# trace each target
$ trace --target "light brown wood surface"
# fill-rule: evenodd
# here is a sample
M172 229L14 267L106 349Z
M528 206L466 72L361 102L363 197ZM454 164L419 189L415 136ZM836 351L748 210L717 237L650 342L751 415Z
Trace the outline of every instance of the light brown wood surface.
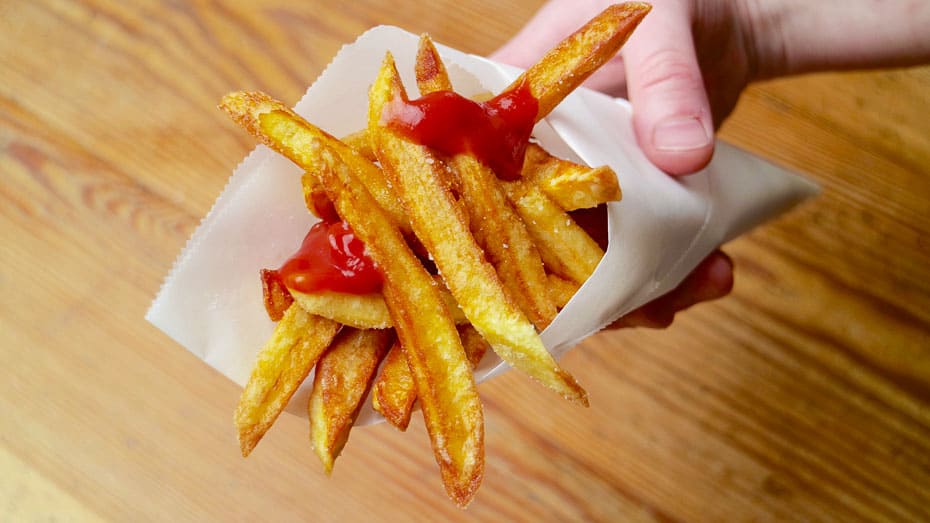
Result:
M737 282L731 297L684 312L666 331L633 330L596 335L569 354L563 362L589 390L592 407L586 410L567 403L514 372L480 386L487 417L487 474L476 500L464 513L446 499L421 421L402 434L385 425L355 431L329 479L309 447L305 420L283 417L248 460L240 458L231 420L239 389L143 320L144 313L177 254L253 142L214 108L222 93L239 88L261 88L293 104L342 44L376 23L396 24L466 51L488 54L527 20L540 3L487 1L221 2L13 1L0 4L0 521L629 521L930 521L930 69L811 76L752 87L721 132L725 139L820 182L824 192L814 201L726 246L737 265Z

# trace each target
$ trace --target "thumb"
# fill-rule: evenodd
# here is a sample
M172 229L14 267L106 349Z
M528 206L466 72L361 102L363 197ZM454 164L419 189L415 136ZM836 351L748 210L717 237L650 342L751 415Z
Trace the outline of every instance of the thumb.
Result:
M629 97L633 107L634 126L639 144L647 156L656 166L670 174L677 175L692 173L706 166L712 157L714 144L712 115L694 48L689 10L680 0L657 4L628 42L623 52Z

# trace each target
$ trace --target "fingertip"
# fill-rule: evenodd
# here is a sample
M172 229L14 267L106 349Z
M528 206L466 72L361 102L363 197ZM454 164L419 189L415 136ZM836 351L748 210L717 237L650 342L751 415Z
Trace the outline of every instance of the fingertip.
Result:
M677 176L695 173L708 165L712 158L714 150L713 125L708 117L671 115L665 117L656 123L640 118L637 124L640 145L651 162L666 173Z
M734 279L733 260L723 251L717 250L708 257L705 261L705 271L706 273L708 294L706 299L710 300L720 298L727 295L732 291L734 284Z
M656 301L662 303L663 307L674 312L679 312L699 303L715 300L724 297L731 292L733 285L733 264L731 259L719 249L706 256L676 289Z
M712 264L708 271L711 275L711 279L715 281L724 294L729 294L733 289L733 259L727 253L717 250L712 255Z
M609 330L615 330L625 328L638 328L661 329L668 328L673 322L675 313L671 309L659 305L647 304L618 319L605 328Z

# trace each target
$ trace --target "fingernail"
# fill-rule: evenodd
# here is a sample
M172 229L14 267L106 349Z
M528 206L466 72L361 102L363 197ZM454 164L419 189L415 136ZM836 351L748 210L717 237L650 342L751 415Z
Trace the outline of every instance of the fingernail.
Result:
M653 143L656 149L669 152L686 151L703 148L711 144L711 136L703 124L698 118L690 117L675 117L664 120L655 127L653 134Z

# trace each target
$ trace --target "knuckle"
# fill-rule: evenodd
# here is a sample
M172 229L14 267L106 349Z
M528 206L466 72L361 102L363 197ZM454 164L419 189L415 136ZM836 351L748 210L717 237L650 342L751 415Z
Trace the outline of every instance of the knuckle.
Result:
M641 89L648 90L653 90L657 88L686 91L703 88L703 83L700 71L696 64L690 61L679 52L669 49L661 49L647 56L639 65L637 72L639 79L638 83Z

